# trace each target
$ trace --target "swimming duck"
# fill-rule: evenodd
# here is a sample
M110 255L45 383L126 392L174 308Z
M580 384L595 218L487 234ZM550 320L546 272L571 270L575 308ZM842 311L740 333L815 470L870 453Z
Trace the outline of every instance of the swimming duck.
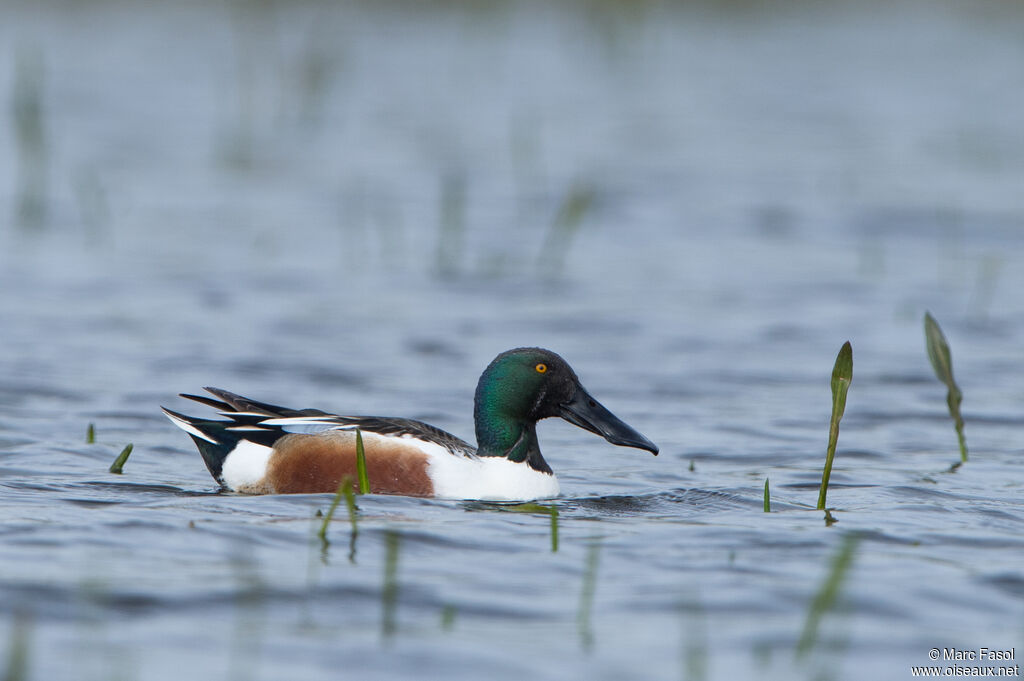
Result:
M536 421L556 415L615 444L643 449L657 455L659 447L608 411L583 388L571 367L556 353L540 348L517 348L498 355L482 373L475 392L474 417L478 447L435 427L413 419L330 414L316 409L295 410L252 400L218 388L204 388L217 399L186 394L180 396L212 407L230 420L210 420L192 417L162 408L170 420L193 438L212 476L227 490L250 494L335 492L346 475L356 480L356 429L363 439L367 472L372 493L459 499L500 500L527 500L556 497L560 490L558 480L540 452L536 432Z

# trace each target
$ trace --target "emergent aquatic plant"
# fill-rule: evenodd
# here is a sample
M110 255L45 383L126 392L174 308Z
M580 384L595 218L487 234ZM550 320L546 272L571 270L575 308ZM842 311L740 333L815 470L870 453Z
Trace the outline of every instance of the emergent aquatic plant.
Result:
M839 352L833 369L831 381L832 405L826 461L823 471L817 506L818 510L825 510L827 489L838 439L840 421L844 413L849 386L852 379L853 368L852 347L848 340L842 347Z
M356 458L359 489L360 494L368 494L370 491L370 485L367 471L364 446L360 429L356 428Z
M770 512L770 500L769 483L769 479L766 477L764 485L763 506L763 510L766 514Z
M924 324L928 356L936 375L947 387L947 403L950 415L953 420L958 439L961 458L961 463L967 462L968 454L964 433L964 424L960 410L962 399L962 393L954 380L952 367L951 354L949 346L940 327L930 313L925 312Z
M551 549L552 553L557 552L559 543L559 534L558 521L559 513L557 507L553 502L550 507L550 522L551 544Z
M123 470L122 469L133 449L133 444L127 444L109 468L109 472L115 474L122 474Z
M93 423L89 423L87 428L86 439L86 444L95 444L95 427Z

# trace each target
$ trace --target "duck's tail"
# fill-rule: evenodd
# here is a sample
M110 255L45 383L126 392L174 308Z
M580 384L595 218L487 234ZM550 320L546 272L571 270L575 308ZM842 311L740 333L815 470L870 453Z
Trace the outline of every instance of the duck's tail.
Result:
M277 439L284 435L286 431L271 422L275 419L287 419L295 417L306 417L313 418L329 416L324 412L315 409L298 411L250 399L221 389L208 387L204 389L219 399L182 393L181 397L198 402L212 408L230 420L215 420L192 417L161 407L170 420L192 437L209 471L221 485L225 485L222 473L225 459L242 442L250 442L266 447L272 447Z
M228 416L231 420L214 420L192 417L161 407L163 411L174 424L189 434L195 443L210 473L221 485L225 485L222 473L225 459L243 441L248 441L271 448L275 442L284 432L276 428L260 427L259 423L268 417L286 411L276 406L250 400L226 391L210 388L206 389L225 401L215 400L207 397L185 394L180 395L218 410L221 415Z
M216 480L223 485L222 472L224 462L230 452L233 451L243 437L241 433L228 431L225 426L232 425L231 421L220 421L195 418L161 407L166 416L177 426L186 432L194 441L209 471Z

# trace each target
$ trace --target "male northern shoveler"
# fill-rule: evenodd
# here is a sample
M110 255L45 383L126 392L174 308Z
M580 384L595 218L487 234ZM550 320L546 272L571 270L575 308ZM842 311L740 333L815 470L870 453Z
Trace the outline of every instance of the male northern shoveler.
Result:
M559 483L539 450L535 426L539 419L558 416L617 445L646 449L656 455L659 447L604 408L583 388L571 367L558 354L539 348L519 348L502 353L490 363L479 380L474 399L474 418L478 447L423 422L409 419L334 415L315 409L294 410L251 400L223 390L204 388L219 399L184 394L180 396L211 406L231 420L207 420L187 416L162 408L166 415L193 438L212 476L227 490L251 494L335 492L346 475L356 480L356 428L362 433L368 478L373 493L461 499L526 500L558 496Z

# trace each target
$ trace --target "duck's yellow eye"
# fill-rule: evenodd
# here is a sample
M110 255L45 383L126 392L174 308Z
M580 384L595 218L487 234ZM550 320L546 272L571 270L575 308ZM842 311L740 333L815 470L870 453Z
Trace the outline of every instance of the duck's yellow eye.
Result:
M535 366L535 370L539 373L545 373L548 369L547 365L543 363L539 363Z

